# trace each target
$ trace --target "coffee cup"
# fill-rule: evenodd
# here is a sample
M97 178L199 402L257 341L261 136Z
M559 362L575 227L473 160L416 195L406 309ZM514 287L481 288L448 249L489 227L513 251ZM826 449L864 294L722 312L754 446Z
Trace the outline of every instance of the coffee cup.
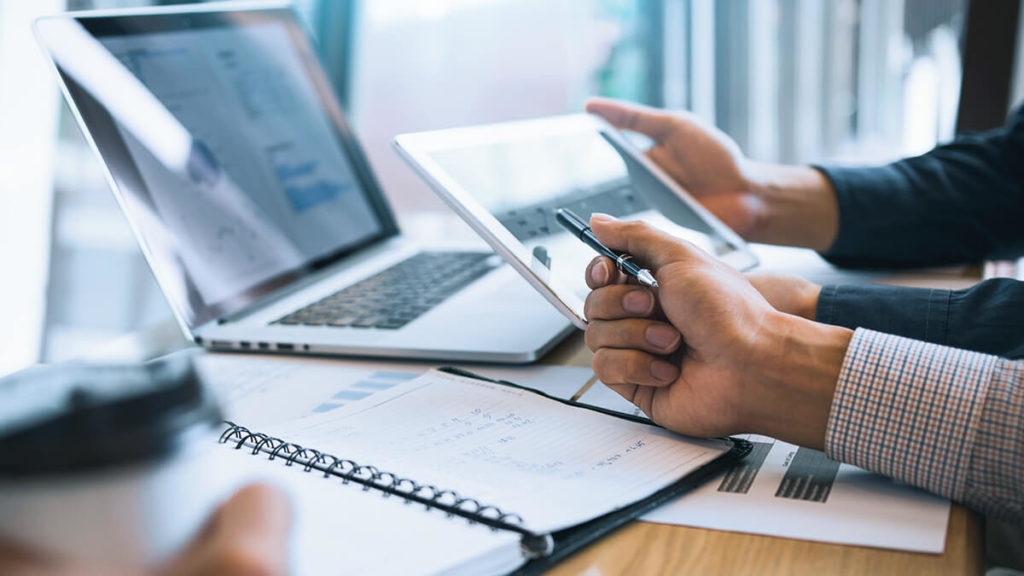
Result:
M197 534L221 494L203 488L202 453L217 444L212 438L222 417L215 401L203 385L187 354L143 364L131 365L95 365L73 364L34 367L0 380L0 538L51 556L71 561L121 566L149 566L165 560Z

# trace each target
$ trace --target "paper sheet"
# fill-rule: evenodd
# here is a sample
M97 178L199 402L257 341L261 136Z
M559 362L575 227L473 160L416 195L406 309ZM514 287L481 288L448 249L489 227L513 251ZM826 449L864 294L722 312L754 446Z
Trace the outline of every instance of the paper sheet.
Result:
M369 362L344 363L329 359L205 353L195 355L196 365L204 380L219 397L227 419L256 430L268 424L303 417L312 413L329 411L363 399L422 373L423 367Z
M367 361L308 357L213 353L189 351L205 381L219 397L227 418L251 429L257 429L267 424L286 421L316 413L327 412L358 401L426 372L433 364L410 362ZM529 366L497 366L475 365L466 368L485 377L506 380L543 391L557 397L568 399L594 375L589 368L535 365Z
M527 391L431 371L359 403L266 430L271 435L439 487L522 516L528 528L543 533L576 524L637 501L680 478L729 449L727 443L684 439L661 429L570 407Z
M738 436L754 442L754 451L739 465L686 496L645 516L648 521L835 543L934 553L941 553L944 548L950 509L949 501L856 467L827 460L822 452L799 447L763 436ZM602 384L597 383L580 398L581 402L636 415L643 415L636 407Z

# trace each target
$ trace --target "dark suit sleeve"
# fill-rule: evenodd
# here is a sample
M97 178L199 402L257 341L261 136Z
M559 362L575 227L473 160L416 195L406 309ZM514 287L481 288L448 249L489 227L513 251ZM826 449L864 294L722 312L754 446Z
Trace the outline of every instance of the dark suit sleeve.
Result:
M840 221L837 239L824 256L837 265L863 267L893 267L939 265L1024 256L1024 111L1022 107L1005 127L988 132L967 135L923 155L878 167L817 167L832 183L838 200Z
M1012 358L1024 358L1024 282L1006 279L992 279L965 290L954 291L874 285L854 286L825 286L819 297L816 320L853 329L864 328L943 345Z

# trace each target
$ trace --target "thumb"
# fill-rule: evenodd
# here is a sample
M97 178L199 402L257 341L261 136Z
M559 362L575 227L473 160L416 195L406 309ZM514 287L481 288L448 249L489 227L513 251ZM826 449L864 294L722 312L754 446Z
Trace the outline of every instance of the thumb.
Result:
M622 221L605 214L592 214L590 222L591 228L596 237L607 247L620 252L627 252L636 259L638 264L650 268L654 271L673 262L685 261L700 257L701 251L694 246L640 221Z
M225 503L219 511L216 528L220 537L232 540L232 545L251 553L266 567L275 568L274 573L284 573L288 560L287 547L291 525L291 508L287 495L266 484L254 484L243 488Z
M290 505L286 495L267 485L255 484L241 489L214 513L203 532L195 537L188 547L159 572L162 576L176 575L207 576L226 574L285 574L288 568L288 548L291 519Z
M667 112L653 108L633 103L611 99L594 97L589 99L585 105L585 111L598 116L602 118L617 129L640 133L658 142L664 139L671 132L673 115Z

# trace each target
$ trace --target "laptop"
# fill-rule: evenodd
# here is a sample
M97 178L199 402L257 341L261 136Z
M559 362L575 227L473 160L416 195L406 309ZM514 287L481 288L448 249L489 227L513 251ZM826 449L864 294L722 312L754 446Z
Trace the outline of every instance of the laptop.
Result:
M105 168L109 183L183 331L201 346L224 350L396 357L441 360L525 363L539 358L573 327L496 255L480 245L438 243L428 247L402 236L387 202L341 110L304 29L288 5L221 5L74 13L37 20L36 34L55 68L68 103Z

